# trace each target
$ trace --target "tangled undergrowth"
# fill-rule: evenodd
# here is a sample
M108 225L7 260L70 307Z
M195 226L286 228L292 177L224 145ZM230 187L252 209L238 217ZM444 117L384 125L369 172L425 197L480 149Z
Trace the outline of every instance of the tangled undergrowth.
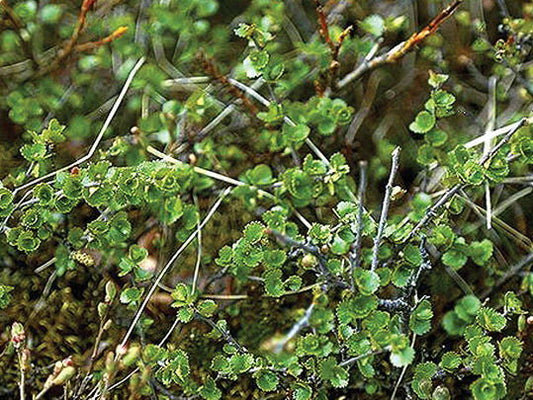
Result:
M533 317L531 311L533 287L532 192L533 3L529 1L468 1L158 0L2 1L0 12L0 398L13 399L465 399L526 399L533 395Z

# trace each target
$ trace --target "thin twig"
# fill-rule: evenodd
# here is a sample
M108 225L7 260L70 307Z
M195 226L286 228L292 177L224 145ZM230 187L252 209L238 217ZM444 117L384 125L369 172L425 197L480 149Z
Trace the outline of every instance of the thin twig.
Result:
M141 57L130 72L128 77L121 91L114 104L88 153L86 155L72 163L64 167L62 167L43 176L35 179L14 189L13 193L15 194L22 190L35 185L45 180L55 176L59 173L70 169L83 163L88 160L93 156L110 124L118 110L132 82L134 77L144 63L146 58Z
M246 186L249 184L218 173L213 171L204 169L193 165L193 170L197 173L211 178L220 181L236 186ZM146 150L150 153L166 161L177 164L184 164L180 161L171 156L164 153L156 149L151 146L147 146ZM295 215L302 223L305 227L309 229L311 227L311 223L305 219L305 218L299 211L294 208L291 208ZM273 201L276 201L276 197L270 193L262 189L257 188L257 192Z
M197 229L197 242L198 247L197 256L193 278L192 287L192 296L195 293L201 264L202 248L202 239L201 230L202 229ZM197 203L197 199L195 195L195 203ZM198 221L198 228L199 228L200 221Z
M274 353L281 353L281 352L285 346L292 338L296 336L301 329L309 325L309 321L311 317L313 310L316 305L314 301L313 301L306 310L303 316L294 324L290 330L281 341L276 344L274 351Z
M206 293L201 295L201 299L202 298L217 300L226 300L230 301L237 300L245 300L250 298L250 296L246 294L210 294ZM280 295L279 297L283 297L303 293L309 291L321 285L318 282L313 284L303 287L297 290L287 291Z
M488 112L486 131L486 133L492 132L494 130L496 121L496 92L497 76L491 76L489 80L489 89ZM489 230L492 228L492 205L490 187L488 179L485 184L485 200L487 212L486 225ZM487 139L485 140L483 150L483 154L486 154L490 152L491 144L492 140L487 134Z
M493 131L487 132L480 136L464 144L464 147L471 148L481 144L485 143L486 140L495 138L502 135L507 134L508 132L516 130L516 129L529 124L533 122L533 116L525 117L511 124L505 126Z
M388 210L390 205L391 195L394 179L398 170L399 165L400 147L396 147L392 153L392 160L391 169L388 181L385 189L385 193L382 206L380 219L378 225L377 233L374 239L374 243L372 257L371 270L373 271L377 268L378 262L378 253L381 242L381 240L385 227L387 220Z
M25 28L22 22L12 8L8 5L6 0L0 0L0 5L5 11L8 17L11 21L13 25L16 34L19 38L23 49L26 55L29 59L33 66L38 66L38 64L32 49L31 43L20 31Z
M358 361L369 357L372 356L378 355L386 352L386 348L381 350L375 351L370 351L364 354L358 356L352 357L346 360L339 363L339 366L343 367L346 366L350 365Z
M355 288L354 275L354 270L360 266L361 253L363 230L363 221L364 199L366 191L367 181L366 173L367 167L367 161L359 161L360 173L358 195L358 208L356 224L356 238L352 252L350 254L350 275L352 292Z
M405 365L402 370L397 382L396 383L392 394L390 400L394 400L400 385L406 372L409 365ZM416 334L413 333L413 337L411 343L411 347L414 348L414 346L416 339Z
M174 263L181 254L195 238L200 230L207 224L218 208L221 204L223 199L230 192L229 188L224 190L201 223L197 228L186 240L172 256L157 276L155 280L152 284L140 307L138 309L120 345L125 347L133 331L143 312L162 279L169 270L170 270Z
M196 312L196 317L207 323L212 328L220 333L228 343L236 347L239 352L244 353L248 353L248 350L237 341L231 334L227 329L223 329L220 327L210 318L202 316L200 313Z
M493 291L501 286L507 282L511 278L519 273L523 269L533 262L533 252L531 252L511 267L509 269L502 277L497 280L495 284L488 288L481 294L480 298L484 299L490 295Z
M423 217L411 231L407 236L403 242L406 243L410 242L419 231L430 222L431 222L436 215L438 210L445 204L460 190L468 185L465 183L458 183L446 191L444 195L429 209ZM490 151L482 156L478 163L482 167L496 155L496 154L511 138L521 127L525 125L528 120L529 119L523 118L522 119L512 126L512 127L500 141L497 145L493 147Z
M228 82L235 86L264 105L266 107L270 106L271 102L252 88L232 78L228 78ZM325 164L329 166L329 161L321 151L311 140L312 139L307 138L305 142L308 146ZM283 117L284 121L291 126L295 126L296 124L293 120L286 116ZM164 86L168 86L175 82L182 82L178 79L176 80L168 80L163 82ZM189 80L194 78L186 78Z
M339 81L338 86L340 89L353 81L357 79L365 73L382 65L389 63L395 63L411 51L423 40L432 34L449 18L462 2L462 0L456 0L442 11L423 29L419 32L414 33L410 38L396 46L382 55L373 57L369 60L365 59L357 68Z

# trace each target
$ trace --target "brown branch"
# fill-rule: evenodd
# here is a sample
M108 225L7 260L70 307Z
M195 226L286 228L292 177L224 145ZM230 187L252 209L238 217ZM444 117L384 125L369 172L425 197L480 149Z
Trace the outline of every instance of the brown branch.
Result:
M32 50L31 45L23 36L19 30L24 29L24 25L13 10L7 3L5 0L0 0L0 4L1 8L3 8L12 24L15 29L15 31L21 42L22 47L26 55L30 60L34 67L38 65Z
M97 41L83 43L75 46L74 51L78 52L82 52L94 49L100 47L113 41L119 38L125 34L128 29L128 27L123 26L118 28L111 34Z
M57 57L53 60L45 67L40 69L36 74L37 77L42 76L58 68L67 57L72 53L79 38L85 26L88 12L93 8L97 0L83 0L74 31L69 39L59 51Z
M227 88L231 95L241 100L243 105L255 116L258 112L257 108L250 100L245 94L242 90L238 89L235 85L231 83L230 79L219 71L217 67L212 60L208 58L203 52L199 52L198 56L203 68L207 74Z
M334 42L331 38L329 34L328 20L323 7L318 0L315 0L317 14L320 34L330 49L331 59L328 71L328 75L325 79L326 83L324 84L318 81L314 82L316 94L320 97L324 96L325 94L331 86L336 86L338 76L338 72L340 67L339 56L340 49L344 40L350 33L354 26L350 26L343 31L340 35L338 41Z
M462 0L456 0L438 15L423 29L419 32L415 33L405 42L401 48L387 57L386 62L394 62L403 57L406 53L410 51L424 39L432 34L449 18L462 2Z
M317 16L318 16L319 30L320 35L322 36L325 42L329 47L332 54L335 50L335 45L330 38L329 31L328 27L327 18L324 12L323 6L320 4L319 0L315 0Z
M360 77L365 73L386 63L395 63L411 51L426 38L435 32L457 9L461 4L463 0L454 0L454 2L444 9L424 28L420 31L413 34L410 38L396 46L382 55L373 57L369 59L365 59L355 70L348 74L337 84L341 88Z

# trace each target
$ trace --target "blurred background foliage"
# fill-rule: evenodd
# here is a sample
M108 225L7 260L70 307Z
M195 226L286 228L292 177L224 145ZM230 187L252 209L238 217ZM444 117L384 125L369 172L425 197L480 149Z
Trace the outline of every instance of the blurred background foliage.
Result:
M312 129L311 138L327 157L342 152L354 178L359 159L369 161L367 204L378 211L389 169L391 151L396 145L403 148L397 182L411 199L417 192L434 192L429 166L434 160L442 160L455 145L468 142L485 132L492 108L496 108L494 127L504 126L532 113L533 65L531 61L533 3L528 1L466 0L446 23L399 61L372 70L341 87L327 84L332 58L317 21L316 4L310 0L103 0L84 2L90 6L81 22L80 1L28 0L17 1L3 0L0 4L0 174L6 187L13 187L84 156L94 140L136 61L143 55L147 60L135 78L120 111L106 132L99 156L112 158L117 166L135 166L153 157L145 151L149 144L181 160L237 178L257 164L268 164L277 175L302 162L307 150L299 144L291 150L283 141L283 129L276 119L275 110L237 96L226 80L230 78L255 88L266 98L285 107L286 113L295 119L304 116ZM55 254L55 248L43 248L39 253L20 258L7 246L0 248L0 283L14 286L12 306L0 316L0 344L8 340L7 324L15 320L26 321L26 329L33 337L34 381L46 379L50 363L71 355L85 359L98 332L99 316L90 313L103 295L103 276L121 281L110 265L97 269L80 266L55 281L33 271ZM394 0L372 1L333 0L323 2L330 36L337 41L347 27L354 26L340 46L336 75L342 80L371 52L388 50L422 28L448 4L439 0ZM473 287L490 287L509 262L532 250L533 209L530 195L523 194L499 216L504 225L488 231L472 209L458 216L452 227L476 241L488 237L497 244L493 270L466 269L460 272ZM233 320L241 340L255 348L284 328L288 311L299 302L298 298L276 300L268 304L255 301L253 285L245 302L227 305L227 314L240 317ZM418 150L430 140L408 128L429 97L428 73L430 69L450 76L444 87L456 97L456 112L438 123L448 142L428 158ZM244 225L265 211L243 192L241 202L227 202L206 228L201 260L207 271L218 271L213 261L222 245L232 243L241 235ZM129 213L137 243L144 243L158 263L165 261L180 229L155 222L147 228L141 212ZM31 131L41 132L55 118L64 126L65 140L48 147L53 156L28 164L18 150L31 141ZM434 297L435 314L442 316L462 293L449 275L437 274L426 280ZM260 45L268 52L269 75L257 80L257 67L262 61L250 58L254 47L233 31L244 23L256 26L263 34ZM148 307L155 324L146 327L145 337L158 338L170 323L169 295L162 295ZM494 198L503 200L532 187L529 165L520 163L511 174L526 179L495 187ZM199 339L203 329L193 326L175 334L200 361L213 345ZM4 358L0 360L0 395L12 398L17 372L16 366ZM302 215L325 223L332 220L332 199L301 210ZM206 211L214 198L212 184L198 185L191 196L197 210ZM197 252L192 247L182 260L183 267L168 282L190 281ZM68 226L82 225L99 213L85 205L68 215ZM339 100L344 116L331 122L331 106L318 98L328 88L330 97ZM229 398L252 398L253 385L243 379ZM408 203L399 201L390 210L398 220L408 212ZM212 129L206 128L230 104L237 106ZM110 338L128 326L130 314L107 333ZM533 360L529 359L529 368L524 370L513 395L520 392ZM219 292L232 287L232 277L215 284ZM482 186L472 191L472 202L484 201ZM252 329L243 329L248 315L259 321ZM491 84L495 95L495 107L490 106ZM442 340L435 335L432 347L439 348ZM114 345L106 340L102 349ZM500 232L512 226L511 234Z

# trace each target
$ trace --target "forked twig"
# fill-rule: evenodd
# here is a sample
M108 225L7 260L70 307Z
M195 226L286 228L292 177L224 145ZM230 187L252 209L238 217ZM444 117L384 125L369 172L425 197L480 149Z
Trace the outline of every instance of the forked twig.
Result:
M365 59L357 68L339 81L338 87L342 88L368 71L388 63L395 63L411 51L426 38L435 32L456 10L462 2L462 0L456 0L442 11L424 28L420 31L413 34L410 38L396 46L382 55L373 57L369 60Z
M167 272L170 270L174 263L181 254L197 236L199 230L203 229L206 224L207 224L221 204L224 198L229 192L231 188L227 188L222 193L218 199L214 204L202 222L198 226L196 230L191 234L172 256L157 276L140 306L137 310L135 315L128 329L121 342L120 346L125 346L129 339L150 299L155 292L159 284Z
M387 216L391 198L391 191L392 193L394 179L398 170L399 165L400 147L396 147L392 153L392 162L391 169L388 181L386 187L382 207L378 228L374 241L372 257L371 270L373 271L377 268L378 262L378 254L382 236L384 231L387 220Z
M70 169L83 163L88 160L93 156L110 124L118 110L132 82L134 77L144 63L146 58L141 57L134 66L129 75L121 91L108 115L93 144L87 154L79 159L68 165L60 168L47 174L15 188L13 192L15 194L22 190L35 185L47 179L54 177L59 173Z
M309 325L309 321L316 303L313 301L306 310L303 316L294 324L290 330L279 343L276 344L274 351L274 353L281 353L281 352L285 346L292 338L296 336L301 329Z
M469 185L465 183L458 183L447 190L441 198L431 207L417 224L411 231L404 240L403 243L408 243L417 235L420 230L433 220L433 218L437 215L437 211L445 204L460 190ZM478 163L481 167L494 157L497 153L511 138L521 127L525 125L528 120L527 118L522 118L522 119L512 126L512 127L496 146L495 146L487 153L482 156Z

